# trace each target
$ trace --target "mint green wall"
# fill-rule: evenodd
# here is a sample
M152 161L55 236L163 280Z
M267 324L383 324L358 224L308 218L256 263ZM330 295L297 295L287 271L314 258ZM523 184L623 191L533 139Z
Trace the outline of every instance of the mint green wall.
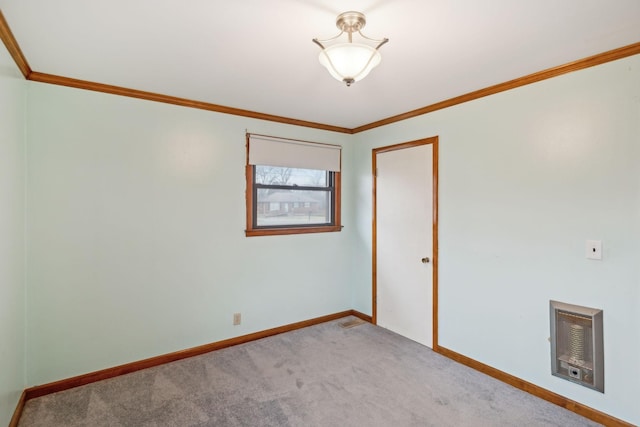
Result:
M25 123L25 93L26 83L4 46L0 42L0 425L8 425L21 393L25 386L25 285L24 281L25 249L24 237L25 223L25 139L24 135Z
M116 96L30 82L28 97L28 290L29 294L28 351L28 384L35 385L352 308L350 259L353 210L348 172L344 173L344 232L245 238L245 131L342 145L349 136ZM233 312L241 312L243 325L232 327ZM349 158L350 147L345 148L345 158Z
M355 135L345 135L28 82L27 260L28 272L27 384L34 385L351 308L371 313L371 148L440 135L440 345L630 422L640 423L640 411L635 402L640 386L640 266L640 78L640 57L631 57ZM343 233L244 238L244 131L343 144ZM550 376L548 299L604 308L606 391L605 395ZM16 162L10 180L0 182L0 190L13 195L23 188L23 158L15 143L9 145ZM585 239L602 239L605 259L599 262L583 258ZM0 327L0 332L20 341L23 309L10 306L18 328ZM22 350L0 366L21 365ZM17 94L8 104L15 115L22 102ZM243 325L232 327L233 312L242 312ZM22 299L21 278L9 290ZM20 262L11 263L17 278L23 273ZM22 224L19 218L7 223L2 216L0 226ZM11 235L20 249L22 242L12 226ZM22 134L2 128L0 134Z
M363 273L356 276L354 309L370 312L371 263L368 257L371 245L371 148L438 135L440 139L439 269L439 344L462 354L587 405L640 425L640 364L640 223L640 55L570 74L355 135L354 167L358 218L355 255ZM550 376L548 300L552 299L604 309L605 395ZM594 261L585 259L585 240L603 240L604 260Z

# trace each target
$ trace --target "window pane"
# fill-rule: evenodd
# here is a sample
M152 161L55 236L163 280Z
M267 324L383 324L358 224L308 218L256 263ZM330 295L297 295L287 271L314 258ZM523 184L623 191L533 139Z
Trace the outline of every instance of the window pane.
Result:
M256 165L255 170L255 181L257 184L272 185L287 185L328 187L327 172L323 170L288 168Z
M330 191L314 190L291 190L257 189L257 207L256 218L258 227L267 226L308 225L327 224L331 223L331 195Z

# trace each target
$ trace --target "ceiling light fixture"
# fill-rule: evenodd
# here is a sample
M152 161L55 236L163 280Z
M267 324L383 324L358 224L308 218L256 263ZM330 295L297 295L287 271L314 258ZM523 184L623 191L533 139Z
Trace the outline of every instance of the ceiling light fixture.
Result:
M375 67L381 62L381 56L378 50L381 46L388 42L388 38L377 40L364 36L361 31L366 24L365 15L359 12L350 11L337 15L336 26L342 31L334 37L324 40L313 39L313 42L320 46L322 50L319 56L320 63L325 66L331 75L338 80L345 82L347 86L364 78ZM348 42L338 42L326 47L323 43L334 41L344 34L348 34ZM359 43L353 43L353 33L357 33L363 38L365 42ZM376 45L366 44L365 41L375 42Z

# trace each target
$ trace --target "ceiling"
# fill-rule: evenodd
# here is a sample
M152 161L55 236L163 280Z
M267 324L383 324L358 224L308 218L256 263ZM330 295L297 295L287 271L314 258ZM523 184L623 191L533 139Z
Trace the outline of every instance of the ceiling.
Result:
M640 41L640 0L426 0L269 0L0 0L0 8L33 71L178 97L267 114L352 129L500 83ZM348 87L334 79L318 61L319 47L312 43L312 37L328 38L337 34L336 15L348 10L363 11L368 21L363 33L372 38L388 37L390 41L381 48L382 62L367 78Z

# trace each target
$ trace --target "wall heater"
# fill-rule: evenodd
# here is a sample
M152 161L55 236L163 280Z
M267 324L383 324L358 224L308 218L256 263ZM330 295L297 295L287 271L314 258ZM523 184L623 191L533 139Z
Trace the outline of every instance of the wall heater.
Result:
M603 310L585 307L554 301L550 301L551 349L551 366L553 375L581 385L604 393L604 361L603 338Z

